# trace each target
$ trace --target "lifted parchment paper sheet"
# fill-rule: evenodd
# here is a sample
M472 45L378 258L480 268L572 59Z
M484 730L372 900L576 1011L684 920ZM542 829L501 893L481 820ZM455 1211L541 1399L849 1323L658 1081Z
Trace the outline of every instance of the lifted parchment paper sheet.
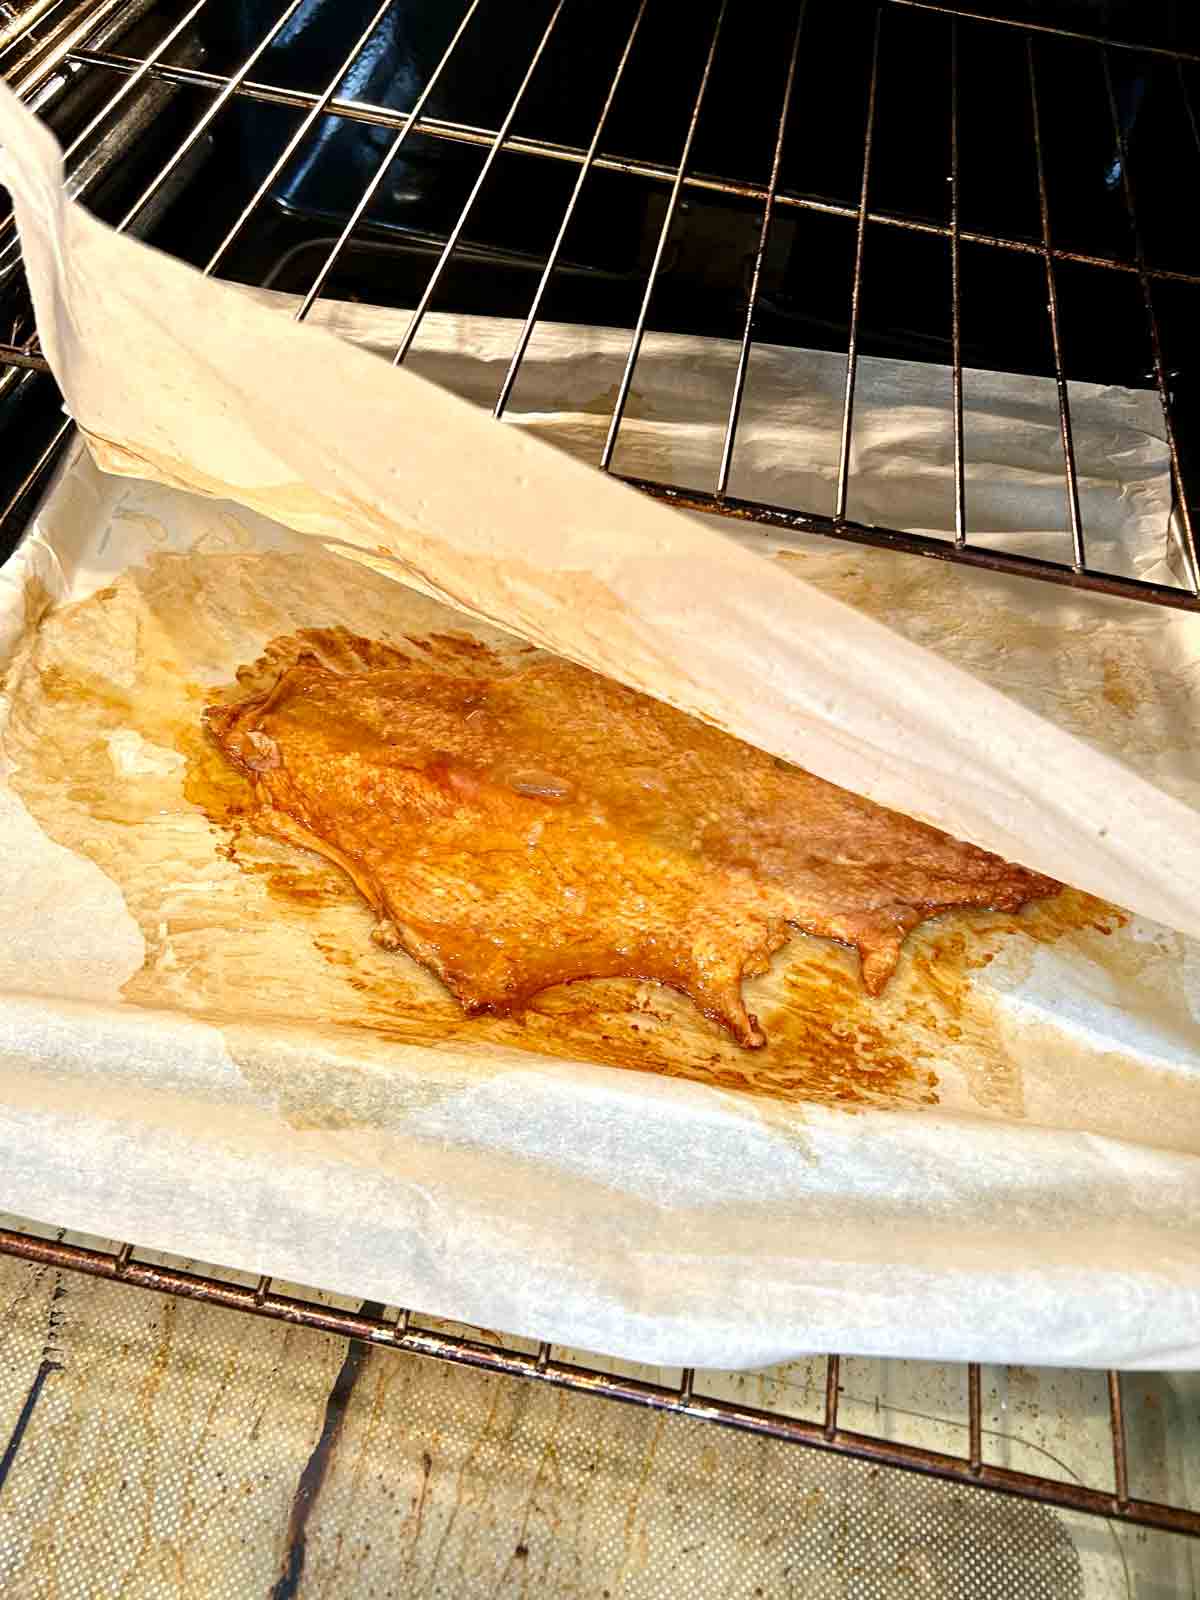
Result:
M406 372L394 372L317 328L292 328L259 304L105 228L62 194L59 151L52 137L7 94L0 95L0 176L12 190L42 342L74 416L107 468L231 498L297 529L394 559L399 577L428 594L705 718L844 787L1189 933L1200 933L1200 818L1129 770L803 582L787 582L741 546L512 430L494 429L479 411Z
M883 1001L868 1002L836 947L799 941L749 995L774 1041L757 1056L736 1050L671 994L620 983L554 992L520 1021L465 1023L432 979L368 943L369 917L337 875L276 845L229 841L198 735L199 707L275 637L332 625L395 642L468 628L502 654L520 632L719 720L855 788L841 764L865 775L955 808L960 766L973 826L904 805L972 837L1037 821L1038 848L980 840L1038 866L1067 847L1068 799L1097 825L1079 847L1088 869L1132 886L1143 835L1100 818L1141 793L1153 820L1181 822L1177 856L1195 849L1194 622L911 563L797 548L770 564L698 524L674 518L411 377L217 289L64 209L34 174L35 238L60 240L42 258L40 324L79 421L243 506L103 476L82 456L65 472L1 581L0 630L10 657L0 708L5 935L0 965L0 1201L27 1214L539 1337L658 1362L750 1366L818 1347L953 1358L1190 1366L1198 1360L1200 1063L1194 947L1185 936L1074 895L1022 918L952 918L917 935ZM203 373L165 313L167 291L210 294ZM275 351L297 347L313 404L305 439L291 438ZM1166 922L1191 892L1160 837L1161 868L1138 880ZM131 336L156 349L163 394L122 389ZM251 355L224 375L224 325L251 313ZM419 566L418 588L450 594L458 611L396 582L378 546ZM500 494L467 460L497 434ZM870 621L869 611L899 621L924 650ZM677 571L710 575L680 602ZM911 661L926 689L895 683Z

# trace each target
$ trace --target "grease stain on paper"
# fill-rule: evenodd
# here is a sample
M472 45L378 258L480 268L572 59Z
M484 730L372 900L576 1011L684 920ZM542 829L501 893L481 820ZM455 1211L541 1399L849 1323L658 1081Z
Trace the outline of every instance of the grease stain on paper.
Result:
M869 561L823 550L777 552L773 560L825 592L886 624L910 641L930 649L1074 735L1124 762L1188 804L1200 806L1200 782L1194 752L1197 619L1091 595L1083 597L1002 574L940 568L937 583L928 583L923 561L892 552L872 549Z
M182 1011L220 1026L248 1078L301 1126L334 1127L389 1121L388 1098L420 1096L411 1062L400 1073L396 1045L452 1050L465 1075L507 1070L514 1057L566 1057L683 1078L773 1103L794 1119L805 1104L920 1108L944 1099L947 1076L964 1084L971 1104L1009 1117L1023 1114L1021 1074L1001 1036L992 1004L971 980L1003 944L1070 939L1081 927L1117 927L1121 915L1072 892L1013 917L957 912L918 930L886 995L874 1001L862 989L854 956L834 945L798 934L769 973L746 987L772 1042L760 1052L743 1052L674 992L629 980L594 981L546 991L520 1017L467 1019L437 981L404 956L381 951L370 941L371 916L348 881L329 863L253 833L244 823L251 790L201 732L200 711L222 691L242 695L307 647L334 663L407 659L484 672L527 646L480 624L465 633L458 613L315 546L303 552L156 553L96 595L46 616L28 667L15 687L11 738L15 787L47 834L93 860L119 885L147 943L146 961L124 991L133 1004ZM320 1041L320 1051L258 1048L258 1035Z

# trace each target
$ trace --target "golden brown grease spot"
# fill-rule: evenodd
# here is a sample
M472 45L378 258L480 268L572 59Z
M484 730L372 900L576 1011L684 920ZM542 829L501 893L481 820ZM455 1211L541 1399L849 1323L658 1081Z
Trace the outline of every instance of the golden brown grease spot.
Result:
M815 1097L846 1106L910 1103L937 1104L936 1075L925 1066L930 1052L889 1027L881 1004L864 993L852 954L799 937L797 944L804 946L804 954L789 963L784 978L787 1003L765 1019L771 1048L787 1054L792 1071L802 1070L808 1083L824 1091Z
M1106 653L1103 660L1103 675L1102 694L1106 702L1127 716L1133 715L1138 705L1138 697L1124 677L1120 661L1114 654Z
M25 579L22 594L25 625L29 628L35 628L53 605L53 598L42 580L35 576L30 576Z
M231 831L230 850L236 845L238 824L253 804L250 784L223 759L199 725L193 729L181 728L176 729L175 748L185 757L184 798L203 811L209 820Z

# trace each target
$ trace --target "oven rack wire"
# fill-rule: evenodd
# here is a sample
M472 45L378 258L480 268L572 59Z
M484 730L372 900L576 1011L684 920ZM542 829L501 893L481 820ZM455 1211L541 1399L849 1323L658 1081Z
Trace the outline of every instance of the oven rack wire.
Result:
M871 50L858 203L852 206L781 185L782 156L793 130L795 69L803 49L809 0L799 0L768 178L758 183L693 170L691 154L730 2L719 4L680 157L674 165L614 153L604 143L607 117L651 0L640 0L589 143L574 146L512 132L522 95L568 0L557 0L505 118L495 128L445 120L425 108L479 7L504 0L470 0L437 66L407 112L340 96L338 88L393 0L384 0L322 91L304 91L260 79L257 66L305 1L291 0L235 69L223 75L170 60L172 46L212 0L194 0L139 57L116 48L127 25L151 11L155 0L30 0L0 32L0 71L26 101L40 109L86 73L111 81L114 89L69 146L68 159L88 149L142 85L156 81L210 92L208 105L118 224L129 230L149 211L211 126L235 102L263 102L301 113L297 127L203 269L216 273L279 176L299 158L320 120L332 116L378 127L392 136L295 315L303 322L321 295L402 146L413 132L486 151L477 182L442 249L393 360L402 363L460 241L471 207L501 151L575 167L576 179L495 402L495 415L503 416L581 193L594 170L662 186L667 203L609 422L600 467L610 470L673 221L687 194L707 191L755 203L761 215L718 472L708 491L631 478L639 490L682 507L1186 609L1200 609L1196 516L1186 478L1156 295L1170 281L1200 288L1200 277L1149 260L1127 158L1121 161L1122 190L1133 242L1132 259L1071 250L1057 240L1045 176L1040 121L1039 52L1049 38L1098 57L1105 80L1116 150L1126 157L1111 68L1113 56L1133 50L1173 67L1198 153L1200 130L1187 79L1200 56L1030 22L998 18L939 0L880 0L870 8ZM534 1354L416 1325L408 1311L346 1310L278 1291L266 1277L250 1287L179 1264L151 1265L128 1243L111 1251L69 1242L60 1234L0 1228L0 1254L424 1356L593 1394L1134 1525L1200 1536L1200 1511L1130 1495L1120 1375L1107 1373L1113 1487L1088 1487L993 1465L984 1459L980 1366L967 1367L968 1453L960 1457L844 1428L839 1423L839 1356L827 1356L824 1417L814 1422L707 1396L689 1370L676 1388L595 1370L560 1358L544 1343ZM1014 29L1023 41L1042 234L1038 240L962 227L959 208L958 79L953 70L948 141L949 222L945 225L873 207L871 181L879 82L886 69L888 33L915 12L941 16L953 67L964 27ZM847 518L865 245L875 227L927 235L948 243L952 334L955 528L951 541L857 522ZM967 512L963 406L961 251L964 244L1042 262L1052 340L1070 549L1063 561L1036 559L972 544ZM789 209L837 217L854 230L842 426L833 514L740 499L728 492L764 267L773 221ZM1140 292L1172 469L1184 581L1181 587L1145 582L1091 567L1081 514L1068 382L1060 333L1060 269L1069 262L1133 278ZM25 514L73 433L68 420L55 433L0 512L0 529ZM0 387L40 381L49 370L35 334L0 337ZM0 219L0 280L20 268L11 216Z
M269 1276L239 1284L227 1270L218 1277L176 1258L143 1259L129 1242L108 1250L68 1240L62 1232L27 1226L0 1229L0 1254L52 1269L86 1275L395 1350L715 1424L856 1459L1114 1521L1192 1537L1200 1536L1200 1509L1146 1500L1131 1494L1121 1380L1118 1371L1106 1372L1112 1473L1112 1489L1028 1473L985 1460L981 1365L966 1366L968 1452L960 1456L840 1426L841 1357L827 1355L823 1416L811 1420L704 1394L704 1374L685 1368L677 1387L608 1372L555 1356L555 1346L542 1342L535 1353L485 1341L445 1325L437 1330L418 1325L414 1311L363 1304L355 1311L275 1288Z
M838 539L1185 609L1200 609L1197 519L1158 300L1165 284L1200 288L1200 274L1150 260L1114 80L1113 57L1136 56L1172 70L1191 141L1200 156L1200 124L1189 80L1200 56L1186 50L1132 43L1029 20L999 17L945 0L867 0L862 12L871 40L858 200L854 206L781 184L784 149L798 137L794 89L812 0L798 0L768 177L763 183L696 171L691 156L729 13L729 0L718 4L681 151L675 164L623 156L604 147L606 125L652 0L640 0L621 47L588 144L572 145L513 132L525 93L570 0L554 3L505 115L494 128L438 118L426 106L438 84L450 76L480 8L506 0L468 0L440 58L406 112L345 97L338 90L395 0L383 0L321 91L264 82L256 69L307 1L289 0L236 68L224 74L172 61L173 47L213 0L193 0L152 46L136 56L114 46L127 22L153 9L154 0L28 0L31 20L8 41L0 31L0 69L24 100L40 108L89 73L114 79L113 92L70 143L68 160L91 147L138 88L154 80L210 93L204 110L118 224L123 231L146 217L216 120L237 103L259 102L303 112L296 128L203 269L217 272L278 179L302 161L320 123L330 116L384 129L391 137L296 312L298 322L309 317L411 134L478 147L487 153L460 214L449 231L392 361L403 362L459 245L473 209L501 153L574 166L577 175L493 407L502 417L583 191L593 171L661 185L667 198L598 466L609 472L674 224L688 193L708 191L762 207L718 469L706 490L626 476L637 489L683 509ZM859 522L848 516L866 240L875 228L943 240L948 248L952 378L954 532L951 539ZM854 231L844 391L833 512L738 498L729 484L772 224L789 210L840 219ZM1066 530L1061 561L971 542L963 406L962 247L1042 262L1057 401ZM1063 333L1062 267L1083 265L1136 281L1144 313L1149 369L1160 402L1172 480L1179 583L1151 582L1091 565L1083 522ZM961 222L959 37L967 27L1018 35L1023 44L1024 82L1013 86L1029 109L1041 238L964 227ZM1057 238L1043 146L1041 52L1050 44L1071 47L1100 65L1130 242L1129 257L1070 249ZM942 18L951 83L946 144L948 222L901 214L871 205L879 89L887 71L889 40L919 14ZM73 429L69 420L61 426L0 513L0 529L26 511ZM49 371L35 334L0 339L0 386ZM0 218L0 282L16 263L15 226Z

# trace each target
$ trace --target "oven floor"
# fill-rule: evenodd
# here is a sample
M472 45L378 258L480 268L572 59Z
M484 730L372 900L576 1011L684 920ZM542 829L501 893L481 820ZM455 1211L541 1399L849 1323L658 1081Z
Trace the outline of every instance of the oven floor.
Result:
M191 1597L574 1596L606 1600L678 1596L951 1597L955 1600L1193 1596L1198 1552L1187 1542L781 1444L399 1353L0 1258L0 1590L12 1600ZM1102 1374L984 1369L987 1448L1016 1467L1103 1480ZM959 1369L910 1363L844 1362L842 1412L847 1426L956 1449ZM1127 1391L1134 1468L1159 1480L1184 1470L1167 1409L1188 1407L1168 1379L1133 1378ZM816 1415L822 1400L820 1359L761 1374L697 1374L697 1388Z

